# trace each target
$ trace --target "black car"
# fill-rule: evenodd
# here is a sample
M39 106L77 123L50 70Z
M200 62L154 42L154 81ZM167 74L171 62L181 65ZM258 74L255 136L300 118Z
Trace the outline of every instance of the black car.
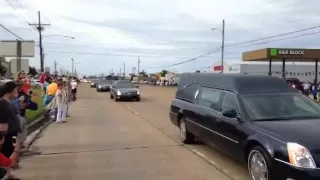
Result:
M276 77L264 76L240 75L233 75L206 73L190 73L182 75L176 94L175 98L172 102L170 112L170 118L173 123L180 128L181 141L184 143L191 143L198 139L204 141L209 145L218 149L237 160L246 163L251 180L313 180L320 179L320 142L318 138L320 137L320 106L309 98L303 95L298 91L290 86L284 81Z
M103 92L110 91L110 87L112 83L112 81L110 80L102 80L96 83L96 88L97 92Z
M138 89L137 90L138 86L135 85L129 81L114 81L112 85L110 91L110 98L115 100L116 101L123 99L130 99L128 100L135 99L136 101L140 101L140 93Z

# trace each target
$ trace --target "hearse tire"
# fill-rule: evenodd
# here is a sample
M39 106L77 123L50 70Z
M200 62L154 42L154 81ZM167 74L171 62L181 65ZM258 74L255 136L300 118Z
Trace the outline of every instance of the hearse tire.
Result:
M195 142L195 136L190 132L188 130L185 123L185 120L182 118L179 123L180 135L181 142L183 142L185 144L191 144Z

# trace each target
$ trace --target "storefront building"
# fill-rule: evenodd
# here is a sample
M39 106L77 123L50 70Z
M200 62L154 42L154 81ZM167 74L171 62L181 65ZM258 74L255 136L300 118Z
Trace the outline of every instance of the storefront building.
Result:
M308 76L314 76L311 78L311 82L318 81L319 77L318 68L318 59L320 59L320 49L300 49L294 48L296 49L290 48L266 48L252 51L244 52L242 55L242 60L245 62L268 62L268 75L272 76L273 75L273 62L281 62L281 77L283 78L290 77L290 71L292 75L295 73L297 77L299 72L301 79L305 74L304 78L309 80ZM300 67L296 70L292 69L293 70L287 69L289 68L287 64L289 62L300 62L304 63L308 62L313 64L313 70L306 67ZM298 67L295 64L294 67Z

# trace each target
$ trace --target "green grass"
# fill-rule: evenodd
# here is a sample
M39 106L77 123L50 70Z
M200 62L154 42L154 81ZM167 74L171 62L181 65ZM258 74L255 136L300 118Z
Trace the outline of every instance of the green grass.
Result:
M33 90L34 98L33 96L32 100L37 102L38 104L38 110L35 111L29 110L26 111L26 119L28 120L28 124L29 123L34 120L40 117L44 114L45 109L43 105L42 89L40 88L34 88Z

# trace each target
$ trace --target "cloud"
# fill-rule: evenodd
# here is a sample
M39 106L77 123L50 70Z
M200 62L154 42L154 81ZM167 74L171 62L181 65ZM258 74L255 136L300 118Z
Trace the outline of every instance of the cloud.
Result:
M13 8L7 5L5 1L1 2L0 22L14 32L25 39L32 39L37 40L38 36L36 31L31 29L26 21L33 23L37 22L37 16L36 11L41 10L43 23L52 23L42 34L47 35L57 35L74 36L74 40L61 37L48 37L43 40L46 57L45 62L46 66L53 67L53 62L57 59L59 68L71 69L71 58L75 59L78 71L88 74L93 73L109 72L113 68L116 72L125 61L128 71L133 67L137 67L137 59L140 55L142 69L146 69L150 72L162 70L161 66L165 66L187 60L217 48L221 46L221 38L222 18L226 21L225 29L225 61L230 63L241 62L241 55L243 51L268 47L301 47L318 48L317 34L297 38L242 47L227 47L231 44L250 40L305 28L317 25L320 14L317 9L320 2L315 0L301 1L284 0L280 1L272 0L245 0L241 1L231 0L220 1L216 0L136 0L132 1L126 0L71 0L67 1L61 0L9 0ZM190 71L209 66L221 60L221 53L217 51L211 55L201 58L196 61L168 68L179 72ZM0 34L0 39L16 39L11 34L1 29ZM30 61L34 66L39 66L39 57L38 55ZM307 33L320 31L316 29L305 32ZM219 28L212 32L211 28ZM280 40L278 37L270 40ZM38 47L35 53L39 54Z

